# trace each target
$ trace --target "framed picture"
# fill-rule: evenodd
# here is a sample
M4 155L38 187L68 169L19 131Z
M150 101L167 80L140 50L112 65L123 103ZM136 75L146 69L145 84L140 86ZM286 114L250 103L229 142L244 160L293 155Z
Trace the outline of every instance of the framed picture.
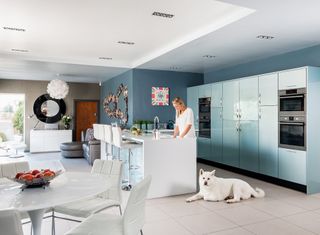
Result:
M155 106L164 106L169 105L169 88L167 87L152 87L152 92L151 96L152 100L152 105Z

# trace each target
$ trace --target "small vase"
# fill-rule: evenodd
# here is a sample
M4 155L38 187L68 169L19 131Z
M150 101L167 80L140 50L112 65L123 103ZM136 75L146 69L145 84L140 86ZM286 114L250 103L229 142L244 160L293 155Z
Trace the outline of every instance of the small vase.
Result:
M67 122L65 125L64 123L64 128L67 130L69 130L70 126L69 122L68 124Z

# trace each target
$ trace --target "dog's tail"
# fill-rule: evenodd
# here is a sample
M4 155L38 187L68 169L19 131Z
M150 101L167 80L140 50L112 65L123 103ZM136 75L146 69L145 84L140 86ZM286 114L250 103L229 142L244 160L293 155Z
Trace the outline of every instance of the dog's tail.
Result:
M255 191L254 189L252 195L256 198L261 198L265 196L265 192L261 189L259 188L255 188Z

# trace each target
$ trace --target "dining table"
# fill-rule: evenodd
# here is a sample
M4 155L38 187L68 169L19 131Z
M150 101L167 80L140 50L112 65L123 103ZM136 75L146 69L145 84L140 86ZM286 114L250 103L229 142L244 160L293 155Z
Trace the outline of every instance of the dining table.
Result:
M20 212L27 212L31 221L34 235L41 235L41 227L44 214L48 209L53 208L58 205L92 197L106 191L111 188L111 183L107 175L81 172L65 172L52 180L49 185L43 188L27 188L22 190L21 184L9 179L1 179L0 184L0 210L5 209L14 209Z

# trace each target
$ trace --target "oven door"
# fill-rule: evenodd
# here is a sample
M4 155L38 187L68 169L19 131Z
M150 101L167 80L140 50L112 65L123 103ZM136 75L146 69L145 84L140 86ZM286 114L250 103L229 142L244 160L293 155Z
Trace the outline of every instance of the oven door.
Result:
M199 132L198 136L200 137L207 138L211 138L211 127L210 120L199 120Z
M290 114L294 113L297 115L303 115L305 111L305 95L303 94L299 94L301 95L284 96L280 96L280 112L285 115L286 114L290 115Z
M306 150L306 135L305 130L306 130L304 122L280 122L279 131L279 147L281 147L291 149L302 150Z

